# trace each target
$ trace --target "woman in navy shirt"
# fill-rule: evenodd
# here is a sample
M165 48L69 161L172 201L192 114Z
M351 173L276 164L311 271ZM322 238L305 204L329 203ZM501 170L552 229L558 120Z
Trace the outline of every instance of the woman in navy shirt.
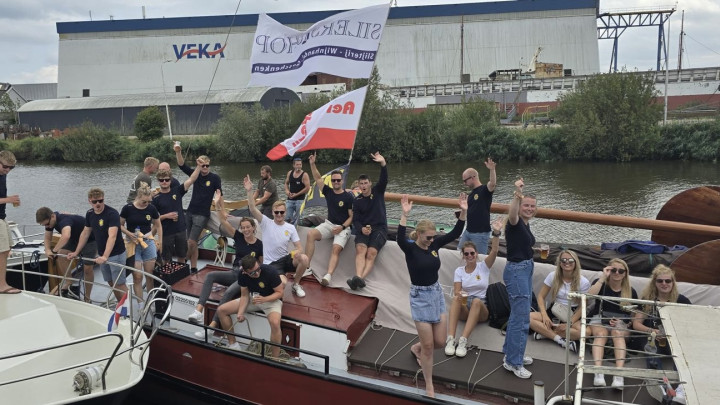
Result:
M433 350L444 346L447 329L445 302L442 289L438 281L438 273L441 265L438 250L443 246L459 237L464 227L467 213L467 197L463 192L459 199L459 206L461 210L458 221L452 231L445 235L436 237L436 229L433 222L425 219L418 222L416 228L410 236L414 243L406 239L406 230L407 216L413 207L406 194L401 199L402 213L397 232L397 244L405 254L406 262L411 281L410 294L410 303L412 316L415 323L420 341L411 347L411 351L417 358L422 369L426 384L426 394L434 398L434 388L432 380Z

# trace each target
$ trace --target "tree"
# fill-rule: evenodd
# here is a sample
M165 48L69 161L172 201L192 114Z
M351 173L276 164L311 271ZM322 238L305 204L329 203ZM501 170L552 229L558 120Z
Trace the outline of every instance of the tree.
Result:
M598 74L581 83L576 91L562 95L559 100L560 106L554 113L557 122L563 125L563 131L567 144L569 158L626 161L649 158L653 156L654 147L659 139L659 128L658 123L662 117L661 105L656 103L657 92L649 75L623 73Z
M12 100L6 92L0 96L0 121L7 121L8 124L16 124L16 116L17 106Z
M138 139L143 142L146 142L158 139L162 137L166 126L166 115L156 106L151 106L139 112L137 115L134 123L135 133Z

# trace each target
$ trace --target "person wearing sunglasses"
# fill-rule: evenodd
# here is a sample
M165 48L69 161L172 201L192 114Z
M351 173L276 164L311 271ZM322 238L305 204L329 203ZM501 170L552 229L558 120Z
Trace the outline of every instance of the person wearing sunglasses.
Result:
M284 289L285 283L284 277L272 266L258 263L256 256L248 255L243 257L241 263L243 271L239 274L237 283L240 287L240 297L222 304L217 311L218 318L223 329L232 332L233 325L231 315L237 313L237 323L245 322L245 312L252 312L261 311L266 315L270 328L270 343L282 344L281 320ZM228 334L228 349L240 350L241 348L234 335ZM271 355L277 359L280 353L279 346L271 345Z
M178 262L185 263L187 254L188 246L186 228L186 217L184 213L182 199L189 189L196 181L199 176L201 165L198 163L189 178L181 184L173 177L170 170L160 169L156 176L161 190L153 196L152 203L158 210L162 227L162 256L165 262L172 261L175 256Z
M308 259L311 263L314 254L316 241L333 238L332 250L326 273L321 280L322 286L329 286L334 272L339 262L339 256L349 239L350 233L350 226L353 216L353 205L354 195L343 188L343 173L338 170L333 170L330 175L330 186L324 183L321 175L316 166L316 154L309 155L309 161L314 180L325 197L328 215L325 221L307 232L306 247Z
M125 203L129 204L133 203L136 197L137 191L141 184L145 183L152 188L152 175L158 171L159 165L159 159L152 157L147 157L144 162L143 170L136 176L131 185L129 194Z
M44 246L46 257L51 258L57 254L66 255L75 251L86 220L83 216L57 212L53 212L49 207L41 207L36 212L36 222L45 228L44 239ZM83 258L84 286L84 301L90 302L91 293L94 279L93 259L97 256L97 246L92 233L81 252ZM69 268L70 261L66 257L56 256L55 261L57 268L64 272ZM60 287L60 295L68 296L69 281L65 280L66 284ZM52 248L52 239L54 230L60 234L60 238Z
M16 159L13 153L3 149L0 153L0 294L17 294L22 291L9 285L6 280L7 261L12 243L12 238L9 226L6 220L6 205L10 203L16 206L20 204L20 197L17 195L8 196L6 182L8 173L16 166Z
M530 313L532 293L532 275L534 270L533 249L535 238L530 229L529 221L535 216L537 209L535 196L523 194L524 182L521 178L515 181L515 190L508 209L508 216L505 228L505 234L507 246L507 259L505 268L503 272L503 280L508 292L511 310L507 326L503 350L505 354L503 361L503 367L507 370L513 372L517 378L527 379L533 374L523 366L533 364L533 359L525 355L525 351L530 320Z
M461 250L465 264L454 271L453 297L449 313L449 322L448 335L446 339L445 354L451 356L464 357L467 353L467 345L469 337L477 324L487 321L489 316L486 300L486 294L489 283L490 270L494 263L497 256L503 220L497 218L492 224L492 249L484 260L478 260L477 248L471 240L463 243ZM466 322L461 336L456 343L454 337L459 319Z
M592 356L596 366L602 366L605 348L609 335L612 339L614 348L615 363L617 368L624 367L626 355L626 340L629 336L628 324L633 316L624 309L622 302L614 301L608 301L597 298L594 307L587 313L590 320L591 336L594 337L592 349ZM629 268L626 262L618 258L609 260L608 266L602 269L602 274L593 283L587 294L621 298L628 298L637 299L637 294L635 289L631 287L629 279ZM598 386L606 386L605 376L601 372L594 375L593 385ZM624 384L624 378L620 376L614 376L611 386L622 391Z
M539 311L530 313L530 325L535 340L546 338L552 340L563 348L569 348L572 352L577 352L577 345L575 341L580 339L581 329L579 303L578 299L571 301L568 297L568 292L575 292L586 293L590 287L589 279L581 275L581 266L580 261L576 253L570 250L562 250L558 256L555 271L547 275L537 297ZM570 341L565 340L568 324L570 328ZM548 309L545 300L550 296L551 303ZM568 318L568 305L571 313Z
M284 184L285 191L287 198L286 204L287 208L287 213L286 215L288 223L295 224L299 218L300 209L307 193L310 189L310 181L308 173L302 170L302 157L296 156L292 160L293 169L288 172Z
M490 209L492 202L493 195L496 185L496 163L489 157L484 163L489 172L489 178L487 184L483 185L479 179L479 175L477 170L473 168L466 169L462 174L463 184L472 190L468 196L468 215L467 226L458 243L458 250L462 247L466 241L471 241L475 244L478 253L487 255L491 229L490 224Z
M158 253L162 254L162 243L157 247L155 240L156 233L159 241L163 241L163 231L158 210L152 203L152 192L148 184L142 183L137 190L135 199L132 204L127 204L120 210L120 230L125 235L126 243L126 251L134 253L134 267L139 270L143 270L147 275L146 280L146 292L150 292L154 286L152 276ZM133 272L133 291L138 301L143 302L142 278L142 271ZM145 244L139 243L141 238Z
M220 195L216 202L220 207L224 207L224 201L222 195L222 188L220 176L210 171L210 157L203 155L198 157L196 161L200 169L198 180L194 184L192 195L187 210L186 224L188 245L187 257L190 259L191 273L197 273L198 247L198 241L210 218L210 211L216 191L220 189ZM178 166L186 175L191 176L194 170L187 166L181 152L181 146L177 143L173 146L175 153Z
M125 271L121 266L126 266L126 251L124 242L120 234L120 216L117 210L105 204L104 191L98 188L91 188L88 193L88 200L92 208L86 212L84 229L80 235L75 251L68 254L68 259L72 259L80 255L91 234L94 236L99 256L94 259L95 263L99 265L103 278L112 288L117 301L120 301L127 291Z
M465 224L467 212L467 196L461 192L458 202L461 211L455 226L447 235L437 235L435 225L432 221L425 219L418 221L414 230L410 235L410 241L406 236L407 218L412 208L412 203L405 194L401 199L401 205L402 211L397 232L397 244L404 253L411 284L409 295L411 312L420 341L411 346L411 350L421 367L426 384L426 394L434 398L434 387L432 378L433 358L433 350L444 346L447 328L445 300L442 288L439 283L439 272L441 265L439 249L459 236Z
M276 183L272 178L272 168L268 165L263 165L260 170L260 177L257 188L252 196L255 205L261 205L260 211L268 218L273 219L273 206L275 202L279 200Z
M262 232L263 240L263 262L273 267L281 274L294 272L294 282L291 288L292 292L299 298L305 297L306 294L300 283L309 265L309 259L304 253L296 228L291 224L285 222L286 206L284 201L278 200L272 206L273 220L268 219L252 202L253 195L253 185L249 175L244 178L244 187L247 193L249 211L258 222ZM291 241L295 248L292 252L288 251L288 245Z

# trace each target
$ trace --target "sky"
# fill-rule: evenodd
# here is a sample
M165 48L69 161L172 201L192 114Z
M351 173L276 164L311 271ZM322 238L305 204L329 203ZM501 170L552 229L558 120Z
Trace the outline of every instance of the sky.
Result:
M79 21L118 19L142 19L142 5L146 7L146 18L180 17L214 15L232 15L237 9L239 14L326 10L338 9L340 3L345 10L379 4L382 0L343 0L343 2L324 0L239 0L224 0L201 1L193 0L165 0L153 2L138 0L25 0L0 2L0 49L4 49L0 65L0 82L18 83L45 83L57 81L58 39L55 22ZM600 12L677 9L670 19L668 42L670 59L669 69L677 68L681 14L685 9L683 68L712 67L720 66L720 38L717 27L720 17L720 0L600 0ZM620 37L618 51L618 66L633 70L655 69L656 63L658 29L654 27L628 28ZM600 72L609 71L613 40L599 40ZM397 0L397 6L404 6L482 2L487 0Z

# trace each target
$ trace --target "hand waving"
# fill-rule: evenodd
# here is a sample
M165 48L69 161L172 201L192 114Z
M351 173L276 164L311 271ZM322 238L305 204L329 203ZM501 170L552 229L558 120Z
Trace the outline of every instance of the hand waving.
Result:
M403 215L407 216L411 210L412 208L413 202L408 200L408 196L407 194L403 194L401 198L401 204Z

